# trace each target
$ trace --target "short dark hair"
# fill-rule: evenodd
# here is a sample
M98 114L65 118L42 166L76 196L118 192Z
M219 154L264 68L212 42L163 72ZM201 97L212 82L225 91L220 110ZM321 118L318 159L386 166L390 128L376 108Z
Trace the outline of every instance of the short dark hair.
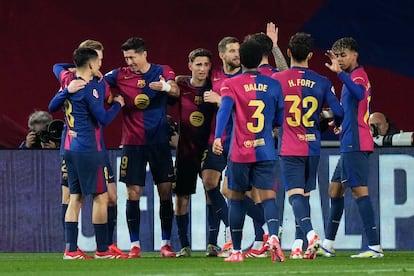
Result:
M197 57L208 57L210 61L212 57L212 53L208 50L203 48L198 48L191 51L188 56L188 59L190 63L194 61Z
M248 40L252 39L259 43L261 45L263 54L265 56L269 56L272 52L273 46L273 42L270 37L266 35L267 34L260 32L262 33L257 33L248 35L246 36L244 42L245 42Z
M257 68L261 61L263 55L261 45L257 42L253 40L248 40L240 45L240 51L239 49L240 57L240 61L243 66L248 69Z
M94 60L98 58L98 54L97 53L94 49L88 48L78 48L74 50L73 56L73 60L76 67L79 68L84 67L90 60Z
M138 53L145 51L147 51L147 47L144 40L142 38L136 37L131 37L125 42L121 45L121 49L124 51L133 50Z
M358 45L355 39L351 37L343 37L345 38L341 38L334 42L333 46L332 44L332 49L334 52L341 51L344 49L348 49L351 51L358 52Z
M308 34L303 32L299 32L291 36L291 37L288 44L288 49L290 49L293 59L300 62L305 60L310 52L312 52L313 46L313 39L310 34Z
M228 44L235 43L239 43L239 40L237 38L233 37L224 37L223 40L222 38L218 44L218 52L221 53L225 52L226 51L226 47Z

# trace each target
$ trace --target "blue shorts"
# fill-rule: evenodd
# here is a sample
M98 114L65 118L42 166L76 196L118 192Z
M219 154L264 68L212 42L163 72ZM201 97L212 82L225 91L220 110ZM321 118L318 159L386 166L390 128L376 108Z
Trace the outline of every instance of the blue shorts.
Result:
M205 150L203 154L201 165L201 170L211 169L216 171L221 172L224 170L227 164L227 153L223 152L223 154L219 155L214 154L212 150L212 146L210 144L208 148L208 149Z
M282 180L284 184L286 192L295 188L304 189L305 194L316 189L316 180L319 162L320 156L280 156L279 161L281 170Z
M332 177L330 181L341 183L345 187L368 186L369 164L369 160L370 152L345 152L340 154L341 155Z
M276 169L275 171L276 161L274 160L270 160L266 161L262 161L251 163L238 163L230 161L228 163L228 168L229 172L228 177L228 188L235 191L244 192L249 190L253 187L264 190L274 190L274 187L276 179Z
M107 191L106 182L104 176L104 158L102 152L83 152L65 151L64 156L67 169L70 194L80 194L84 195L95 194L100 194Z
M120 180L128 185L132 185L145 186L146 172L146 167L148 162L153 177L154 183L157 184L167 182L175 182L175 177L172 159L171 150L169 144L165 143L166 144L136 145L124 145L122 149L122 155L120 169Z
M64 187L68 187L68 178L67 169L66 165L65 160L66 159L62 158L61 171L61 185L66 186Z

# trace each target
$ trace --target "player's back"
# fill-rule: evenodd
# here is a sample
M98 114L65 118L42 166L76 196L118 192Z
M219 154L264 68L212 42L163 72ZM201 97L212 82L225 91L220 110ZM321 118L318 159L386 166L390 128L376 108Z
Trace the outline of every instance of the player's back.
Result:
M67 129L64 148L72 151L83 152L102 151L102 131L100 125L91 112L91 105L101 105L103 109L103 92L105 88L105 84L102 82L98 82L95 80L91 80L84 88L73 94L71 94L64 104Z
M284 119L282 127L279 131L279 145L280 155L291 156L305 156L320 155L320 141L319 118L323 104L328 104L333 108L335 113L340 114L342 110L336 97L331 82L326 78L307 68L301 67L293 67L282 72L275 73L272 77L280 81L282 88L285 105L284 114Z
M283 113L283 99L280 84L271 78L256 72L254 73L245 73L234 77L225 81L221 90L223 97L227 96L232 98L234 102L233 129L230 155L230 159L234 162L240 162L244 163L268 160L275 160L276 156L276 152L274 146L274 139L272 136L273 124L277 117L280 124Z

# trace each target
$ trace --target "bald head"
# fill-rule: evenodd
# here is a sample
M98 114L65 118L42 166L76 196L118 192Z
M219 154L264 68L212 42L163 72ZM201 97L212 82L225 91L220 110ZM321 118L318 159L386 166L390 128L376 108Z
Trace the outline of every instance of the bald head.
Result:
M386 135L387 132L389 128L389 124L386 117L383 113L377 112L375 112L371 114L369 118L369 123L370 125L374 125L377 129L378 130L378 134L383 136Z

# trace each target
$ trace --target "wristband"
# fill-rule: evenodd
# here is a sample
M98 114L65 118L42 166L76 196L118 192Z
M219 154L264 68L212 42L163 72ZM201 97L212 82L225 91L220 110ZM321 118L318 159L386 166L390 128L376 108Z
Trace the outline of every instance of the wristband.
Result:
M161 80L162 86L162 87L161 91L170 92L171 88L171 85L165 81L163 80Z

